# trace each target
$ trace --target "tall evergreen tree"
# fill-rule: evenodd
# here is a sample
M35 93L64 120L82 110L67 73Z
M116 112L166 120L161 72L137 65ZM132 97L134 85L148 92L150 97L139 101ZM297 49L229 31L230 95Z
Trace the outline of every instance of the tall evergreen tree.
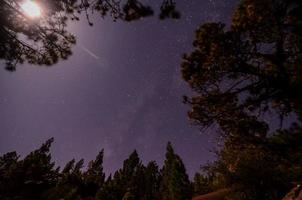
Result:
M83 159L82 159L77 162L73 159L67 163L64 168L60 174L60 178L57 182L56 186L52 188L45 193L45 199L50 200L62 199L71 200L79 200L84 196L83 194L84 186L83 175L81 171L81 167L82 168L84 163Z
M192 108L188 115L191 120L202 127L218 124L226 135L244 134L248 136L264 137L268 130L268 123L259 117L270 111L280 116L280 122L290 114L301 113L302 109L301 103L302 93L298 92L302 86L302 72L301 68L302 56L302 1L294 0L241 0L233 15L231 26L227 27L221 23L205 23L197 29L195 39L193 44L194 48L193 52L184 56L182 66L182 74L184 79L195 92L191 98L187 97L184 99Z
M13 197L14 191L16 188L16 178L13 178L14 172L16 170L18 163L19 156L18 156L16 152L9 152L0 157L0 199L4 199L5 200Z
M145 180L144 175L144 168L136 150L130 154L129 158L123 162L123 166L120 170L116 171L112 179L113 180L106 181L104 188L98 192L98 199L105 199L105 200L129 198L134 198L135 200L139 200L144 194L144 184ZM113 194L105 190L105 188L109 190L114 192Z
M117 177L118 185L123 185L122 188L122 193L123 197L128 191L136 200L139 200L144 190L144 168L136 150L131 154L130 154L129 158L124 161L123 166L119 173L120 177Z
M95 160L89 162L91 163L88 164L88 168L86 171L83 175L84 180L85 184L85 189L84 194L85 196L94 197L99 189L103 186L105 179L105 174L103 171L103 164L104 150L102 149L97 156Z
M272 126L271 122L277 120L269 117L278 115L280 120L280 128L284 118L291 114L298 115L296 119L292 118L292 121L301 122L302 104L301 92L298 92L302 85L302 72L301 68L302 56L302 14L302 2L295 0L241 0L234 12L230 26L220 23L205 23L197 29L194 44L194 51L184 56L182 67L183 78L195 92L192 97L183 98L192 108L189 112L189 118L195 123L203 127L215 124L219 125L224 141L224 146L218 154L218 159L212 166L208 166L208 170L214 174L213 185L225 186L240 185L238 193L231 195L230 199L258 199L281 199L290 182L302 179L295 176L301 173L299 165L300 160L296 156L301 154L301 149L291 150L297 147L297 141L301 141L296 129L284 130L275 132L273 136L267 133ZM274 115L267 116L268 111Z
M58 169L54 169L54 164L51 160L50 148L54 138L52 138L43 143L40 148L32 152L22 160L18 160L17 154L13 152L5 155L1 157L0 161L1 171L1 175L4 174L3 179L0 180L1 185L0 190L0 197L3 199L22 199L26 200L35 199L42 199L44 191L48 190L56 184L58 176Z
M96 200L114 200L118 199L120 195L118 194L120 193L119 189L116 184L114 180L112 179L111 174L107 179L103 185L99 190L96 195Z
M165 200L188 200L192 198L191 184L186 173L186 170L184 165L181 159L178 155L174 153L174 151L170 142L167 145L165 158L164 165L161 171L162 179L161 177L160 190L160 199Z
M145 187L144 195L142 199L143 200L153 200L158 199L159 192L160 174L158 166L155 161L152 161L148 163L145 170L145 178L144 189Z

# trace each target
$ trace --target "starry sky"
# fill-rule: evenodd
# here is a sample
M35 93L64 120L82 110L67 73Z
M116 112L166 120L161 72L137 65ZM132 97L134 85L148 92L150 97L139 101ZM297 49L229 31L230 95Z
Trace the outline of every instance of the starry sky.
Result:
M55 141L52 147L52 156L57 165L63 166L68 160L84 158L86 162L94 158L100 149L105 148L104 168L107 175L122 166L122 162L134 149L138 150L140 156L144 163L151 160L156 160L159 165L163 164L166 142L171 141L175 150L182 158L191 177L201 165L214 158L214 154L210 152L215 146L214 130L208 130L204 133L200 133L199 128L190 124L186 114L189 107L182 103L182 96L190 93L190 89L182 79L180 69L181 58L184 53L188 53L192 48L194 32L198 25L208 21L219 21L228 22L237 0L178 0L177 5L183 16L180 20L170 20L160 21L154 17L131 23L119 22L114 22L110 19L104 19L93 17L94 26L90 28L84 18L79 22L70 24L68 29L77 36L77 44L74 48L74 53L70 58L51 67L41 67L26 65L19 66L16 72L11 73L6 71L2 62L0 81L0 155L9 151L16 151L23 156L39 146L49 138L54 137ZM156 9L160 6L161 0L145 1L150 4Z

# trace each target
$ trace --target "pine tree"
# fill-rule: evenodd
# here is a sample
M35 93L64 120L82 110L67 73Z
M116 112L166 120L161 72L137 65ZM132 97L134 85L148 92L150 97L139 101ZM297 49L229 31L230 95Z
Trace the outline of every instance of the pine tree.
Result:
M112 179L107 180L103 188L99 191L97 195L97 199L104 200L120 199L127 198L133 198L136 200L140 200L144 194L144 185L145 181L144 174L144 168L136 150L123 162L123 167L117 171L115 173Z
M115 176L118 185L120 186L123 198L125 194L130 191L132 197L134 195L133 199L134 198L138 200L139 199L143 189L142 189L144 180L144 176L143 172L144 168L136 150L134 152L130 154L129 158L125 160L123 164L123 168L119 171L118 176Z
M90 160L87 171L83 174L85 185L85 192L84 190L85 196L94 197L99 189L103 186L105 179L105 174L103 171L103 164L104 150L102 149L97 156L95 160L91 161Z
M145 188L143 200L154 200L158 198L159 187L160 175L159 171L158 166L155 161L152 161L148 163L145 170Z
M19 157L16 152L9 152L0 157L0 199L6 199L11 198L12 194L14 194L15 186L15 178L13 178L14 172L16 169L18 162Z
M67 163L62 171L60 175L60 179L57 182L56 186L47 191L44 196L48 200L64 199L67 200L80 200L83 195L84 186L83 175L81 169L83 166L84 162L83 158L77 162L73 159Z
M194 51L184 56L182 64L182 76L196 94L190 98L185 96L184 101L190 105L189 118L202 127L207 127L217 123L225 135L230 136L244 134L248 136L265 137L269 128L268 119L264 121L260 116L270 117L265 113L271 112L275 114L271 116L280 116L280 126L284 117L302 112L301 101L302 97L299 91L302 86L302 72L301 68L302 48L302 19L301 15L302 1L296 0L241 0L234 12L230 27L220 22L214 23L205 23L197 29L195 39L193 43ZM271 120L276 120L272 117Z
M107 179L103 185L98 191L96 195L96 200L115 200L120 198L119 192L120 193L119 189L116 184L114 180L112 179L111 174Z
M162 200L187 200L191 199L192 195L191 189L191 185L187 175L185 167L181 159L178 155L174 153L174 151L170 142L167 145L166 153L166 157L163 168L162 167L161 174L162 176L160 186L160 196Z
M58 169L54 169L54 164L51 160L50 148L53 141L53 137L42 144L40 148L32 152L28 155L22 160L17 160L19 158L15 152L7 154L1 157L0 162L0 172L3 176L4 180L0 180L1 185L0 190L0 197L3 199L22 199L26 200L35 199L41 199L44 192L52 187L56 184L58 177ZM6 180L8 182L2 182Z

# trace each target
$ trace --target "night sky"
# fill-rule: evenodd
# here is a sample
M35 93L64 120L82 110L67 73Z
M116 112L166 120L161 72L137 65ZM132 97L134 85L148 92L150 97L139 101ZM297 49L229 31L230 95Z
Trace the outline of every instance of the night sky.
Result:
M181 77L180 66L182 54L191 51L195 28L202 23L208 21L228 21L236 1L214 0L177 0L178 6L182 13L182 17L179 21L171 20L160 21L154 17L131 23L119 22L115 23L110 19L93 18L94 26L90 28L84 18L81 22L71 24L68 29L77 36L78 41L73 54L69 59L51 67L42 67L26 65L19 66L14 73L6 72L2 63L0 78L0 155L9 151L16 151L23 156L38 147L48 138L55 137L55 142L52 147L53 160L61 166L73 158L79 159L84 158L86 162L94 158L100 149L105 148L104 168L107 175L122 166L122 163L134 149L138 150L140 156L144 163L151 160L156 160L160 166L163 163L166 143L171 140L175 150L182 158L191 177L199 169L200 165L214 158L211 151L215 145L214 130L209 130L205 133L201 134L198 127L190 125L186 112L190 108L182 103L182 95L190 94L190 90ZM156 8L160 6L161 0L153 1L148 2Z

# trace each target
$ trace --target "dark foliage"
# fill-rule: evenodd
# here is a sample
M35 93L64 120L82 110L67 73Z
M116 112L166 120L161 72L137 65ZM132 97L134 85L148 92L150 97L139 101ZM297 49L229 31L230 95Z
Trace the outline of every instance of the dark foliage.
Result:
M43 144L40 148L32 152L22 160L19 160L19 156L14 152L3 155L0 159L1 178L0 181L0 199L8 200L11 199L22 199L26 200L35 199L41 199L43 195L43 191L45 191L55 186L58 179L58 170L54 168L54 164L51 160L51 157L49 153L51 143L53 142L53 139L50 139Z
M211 185L213 182L213 180L209 179L212 177L208 176L207 176L201 173L196 173L194 177L193 183L193 194L196 195L206 194L211 192L215 190L211 189L214 187Z
M103 150L97 155L95 160L90 161L86 169L83 169L84 163L83 159L77 162L74 159L68 162L62 170L58 168L54 168L54 164L51 160L50 147L54 139L50 139L43 144L40 148L32 152L22 160L15 152L8 153L0 156L0 199L7 200L56 200L60 199L71 200L158 200L162 199L163 194L161 194L160 186L170 190L169 196L163 198L168 200L181 199L190 199L188 191L190 184L180 157L173 153L171 145L169 144L166 163L161 173L155 161L148 162L147 167L143 165L136 151L135 151L125 160L121 169L117 170L112 179L111 174L105 181L105 175L103 171L103 160L104 152ZM172 173L167 174L168 167L172 167L171 169Z
M52 65L56 63L61 59L67 59L72 53L72 47L76 41L76 37L66 30L67 24L70 20L78 20L81 15L85 15L89 24L93 25L89 17L94 14L99 15L102 17L108 16L112 17L114 21L118 20L127 21L127 22L141 19L145 17L152 16L154 12L151 7L143 4L137 0L123 0L121 1L113 0L40 0L35 2L43 9L41 16L33 18L26 15L23 11L21 7L23 0L0 0L0 60L6 61L6 70L15 71L18 63L26 62L37 65ZM173 2L173 7L171 3L163 3L164 7L160 11L160 18L178 18L179 14L175 14L175 2Z
M174 0L164 0L161 7L160 19L163 20L167 18L178 19L182 16L181 15L180 13L176 8L176 4Z
M194 51L184 56L182 66L182 73L184 80L188 83L195 93L191 98L185 97L184 99L192 108L189 114L190 119L204 128L217 123L226 135L242 133L253 136L265 136L268 129L268 124L259 118L270 111L280 116L280 123L288 114L301 114L301 108L302 64L302 1L292 0L242 0L234 12L230 28L221 23L205 23L197 29L194 44Z
M162 174L160 188L160 199L163 200L187 200L191 199L192 195L191 184L186 173L186 171L185 167L180 158L177 154L175 154L173 149L170 142L169 144L168 142L166 153L166 157L163 168L162 167L161 174Z
M301 158L302 150L301 130L299 126L301 122L302 98L301 90L302 86L302 1L294 0L241 0L233 14L231 25L228 27L220 22L203 24L197 29L193 45L194 49L192 53L184 55L182 66L182 76L195 93L190 97L184 97L184 102L190 105L189 118L202 128L214 125L219 125L223 143L217 153L218 157L217 161L203 167L203 171L195 176L193 185L195 193L204 193L222 188L231 189L228 200L277 200L282 198L290 188L301 182ZM280 130L267 134L277 114L280 120ZM293 123L291 129L282 129L283 119L290 115Z
M278 131L273 135L263 140L259 140L253 143L247 142L243 145L233 145L233 142L227 140L222 150L218 152L218 160L203 167L203 172L198 175L194 180L194 184L197 192L201 192L214 191L221 188L232 188L232 192L229 194L228 199L233 200L277 200L282 199L289 190L297 184L301 184L302 170L302 162L301 158L302 152L302 131L298 126L294 125L291 129L287 130Z

